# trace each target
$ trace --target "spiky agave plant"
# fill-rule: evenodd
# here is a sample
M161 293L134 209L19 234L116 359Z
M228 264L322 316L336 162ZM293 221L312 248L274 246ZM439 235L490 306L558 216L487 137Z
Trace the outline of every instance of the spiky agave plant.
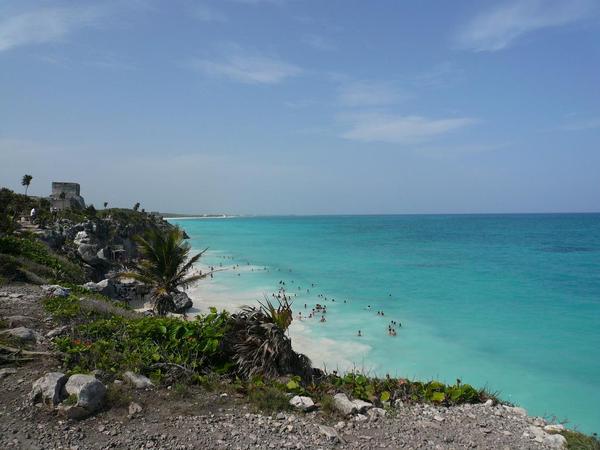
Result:
M135 238L140 257L131 270L119 273L119 278L132 278L152 287L152 297L155 311L159 316L175 309L173 294L177 292L179 288L185 289L193 283L210 275L210 273L188 275L193 266L201 257L207 249L189 258L191 247L185 242L182 231L176 227L165 231L151 229L143 235Z
M225 340L237 369L239 375L245 378L249 378L259 375L269 378L291 374L300 376L306 380L312 376L312 366L309 358L292 350L291 340L285 333L292 321L292 312L291 307L287 300L279 300L279 305L276 307L267 299L258 307L247 306L242 308L240 312L233 315L230 320L230 328Z

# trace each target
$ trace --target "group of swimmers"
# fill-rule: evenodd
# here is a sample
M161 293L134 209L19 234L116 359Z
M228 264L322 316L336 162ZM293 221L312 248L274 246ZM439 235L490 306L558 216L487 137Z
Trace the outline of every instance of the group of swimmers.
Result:
M301 311L298 312L297 319L299 320L316 318L320 315L319 322L326 322L327 306L317 303L308 315L303 315ZM279 279L277 294L272 293L272 297L282 300L290 301L293 297L297 297L297 293L286 293L286 281ZM387 331L389 336L397 336L396 327L402 328L401 323L393 320L389 322ZM335 298L329 298L321 293L316 296L326 301L336 302ZM381 317L385 316L384 310L379 310L375 313ZM231 267L235 270L240 270L240 264L235 264ZM231 256L217 256L224 259L235 259ZM359 328L357 335L359 337L365 336ZM298 285L296 290L303 291L302 286ZM368 305L366 309L372 311L371 305ZM315 283L311 283L311 288L316 288ZM305 292L310 295L310 290L308 287ZM294 280L290 280L288 284L294 284ZM348 303L347 299L342 301L344 304ZM305 302L304 309L309 308ZM211 271L215 270L213 266L210 266ZM262 269L268 272L267 266ZM223 267L222 262L218 266ZM291 273L292 269L287 270ZM250 265L249 261L246 265ZM280 267L277 271L281 271ZM238 272L238 276L242 275ZM393 295L389 294L390 298Z

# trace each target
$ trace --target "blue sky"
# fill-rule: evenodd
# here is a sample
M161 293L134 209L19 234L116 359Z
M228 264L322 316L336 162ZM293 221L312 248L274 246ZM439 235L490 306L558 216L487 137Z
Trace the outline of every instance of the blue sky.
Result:
M600 5L596 0L426 1L291 0L123 1L5 1L0 1L0 184L20 191L20 178L25 172L34 175L30 193L48 194L51 180L79 181L87 201L127 207L139 200L147 210L270 214L600 211Z

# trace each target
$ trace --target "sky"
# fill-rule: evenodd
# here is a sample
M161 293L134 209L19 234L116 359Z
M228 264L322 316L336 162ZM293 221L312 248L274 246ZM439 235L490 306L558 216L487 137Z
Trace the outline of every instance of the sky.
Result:
M88 1L0 0L0 185L22 192L21 175L32 174L31 195L49 195L51 181L78 181L87 203L129 207L139 201L146 210L185 213L275 214L482 213L525 212L600 212L600 4L597 0L419 1L375 0L124 0Z

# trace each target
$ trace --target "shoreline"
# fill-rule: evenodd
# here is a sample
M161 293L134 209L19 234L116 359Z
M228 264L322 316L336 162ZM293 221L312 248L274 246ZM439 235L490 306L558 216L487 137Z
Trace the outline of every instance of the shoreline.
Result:
M358 354L365 355L372 349L369 345L353 343L315 336L311 330L314 325L304 320L299 320L294 312L294 318L288 330L288 335L291 339L294 350L304 354L310 358L314 366L328 371L335 370L342 372L350 371L358 366L354 358ZM186 312L191 316L206 313L210 307L215 307L219 310L225 310L232 313L247 305L251 306L258 305L258 300L262 298L269 298L273 291L267 288L244 291L236 291L227 285L226 281L220 280L218 274L212 279L208 278L200 281L186 291L194 305ZM207 266L198 264L197 269L204 272L211 269ZM245 271L250 271L244 266L240 266Z

